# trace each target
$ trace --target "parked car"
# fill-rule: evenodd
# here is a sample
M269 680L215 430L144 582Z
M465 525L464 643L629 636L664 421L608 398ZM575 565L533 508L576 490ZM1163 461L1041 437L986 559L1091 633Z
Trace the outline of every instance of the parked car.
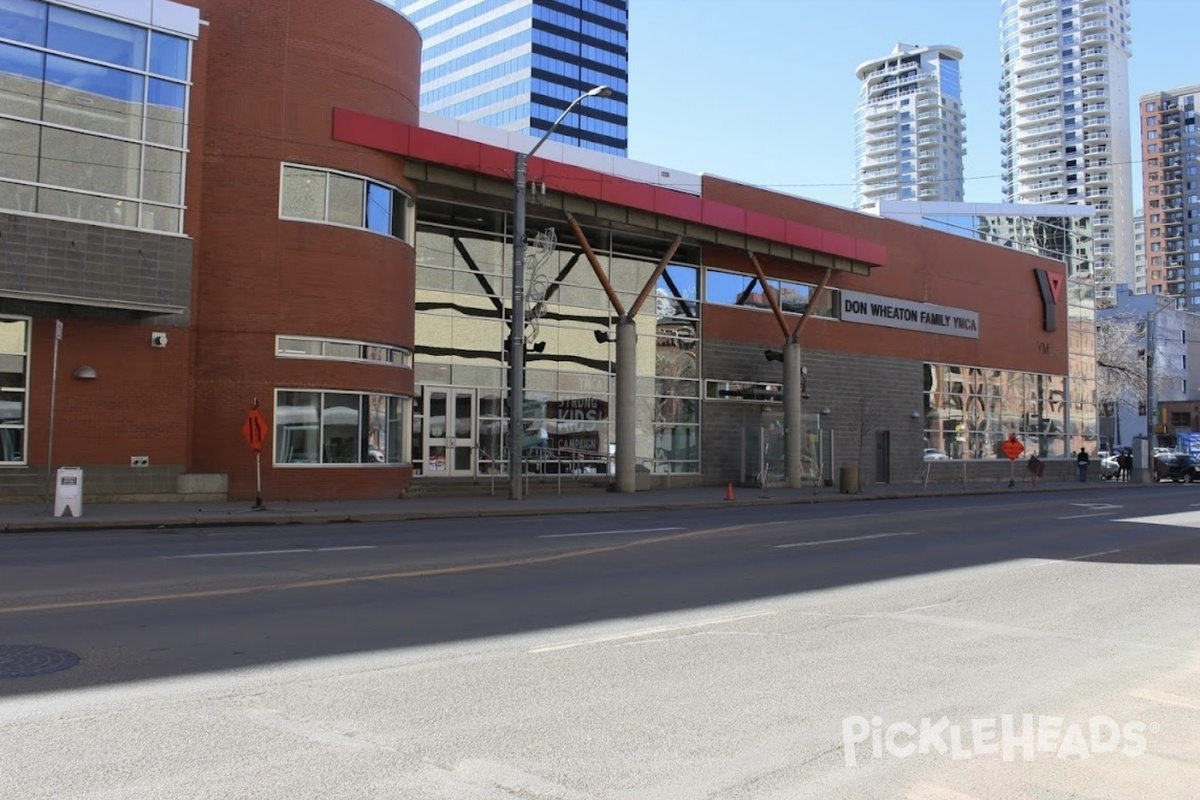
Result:
M1118 458L1116 455L1108 455L1100 458L1100 477L1107 480L1116 478L1119 473L1120 469Z
M1169 479L1178 482L1186 482L1190 483L1200 478L1200 461L1185 453L1166 452L1155 455L1155 481Z
M935 448L924 448L924 461L949 460L949 456Z

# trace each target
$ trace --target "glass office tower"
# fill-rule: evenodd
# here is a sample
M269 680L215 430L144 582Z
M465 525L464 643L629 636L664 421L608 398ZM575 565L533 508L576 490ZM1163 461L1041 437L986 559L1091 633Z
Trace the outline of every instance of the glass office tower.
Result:
M584 92L600 84L612 87L612 96L582 102L555 131L552 140L623 157L627 153L628 0L400 0L394 5L417 25L423 37L421 111L537 137L549 129L563 109Z

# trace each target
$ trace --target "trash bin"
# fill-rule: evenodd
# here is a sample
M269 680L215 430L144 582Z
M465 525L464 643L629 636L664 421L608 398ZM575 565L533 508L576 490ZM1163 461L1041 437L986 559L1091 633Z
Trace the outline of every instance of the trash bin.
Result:
M859 473L856 467L844 466L840 468L839 477L839 493L846 494L857 494L859 491Z

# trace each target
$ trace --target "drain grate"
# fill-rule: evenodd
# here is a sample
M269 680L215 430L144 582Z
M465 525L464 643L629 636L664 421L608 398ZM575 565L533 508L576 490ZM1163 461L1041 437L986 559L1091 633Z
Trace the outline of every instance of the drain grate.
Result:
M56 648L39 645L22 644L18 645L0 644L0 679L27 677L52 673L68 669L79 663L79 656L71 652Z

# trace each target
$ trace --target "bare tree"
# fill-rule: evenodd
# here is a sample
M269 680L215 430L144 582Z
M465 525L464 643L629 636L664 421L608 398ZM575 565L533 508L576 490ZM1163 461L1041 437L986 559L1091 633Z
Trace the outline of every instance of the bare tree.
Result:
M1143 416L1146 399L1146 340L1145 319L1142 315L1117 314L1098 319L1096 329L1097 401L1102 413L1118 419L1120 407L1143 409L1138 413ZM1165 351L1171 349L1156 342L1154 371L1156 394L1160 397L1169 394L1183 376L1180 367L1173 363ZM1121 434L1117 430L1114 435L1119 439Z
M1146 399L1146 369L1144 357L1145 336L1144 321L1132 315L1111 315L1098 320L1096 328L1097 400L1102 408L1143 404Z

